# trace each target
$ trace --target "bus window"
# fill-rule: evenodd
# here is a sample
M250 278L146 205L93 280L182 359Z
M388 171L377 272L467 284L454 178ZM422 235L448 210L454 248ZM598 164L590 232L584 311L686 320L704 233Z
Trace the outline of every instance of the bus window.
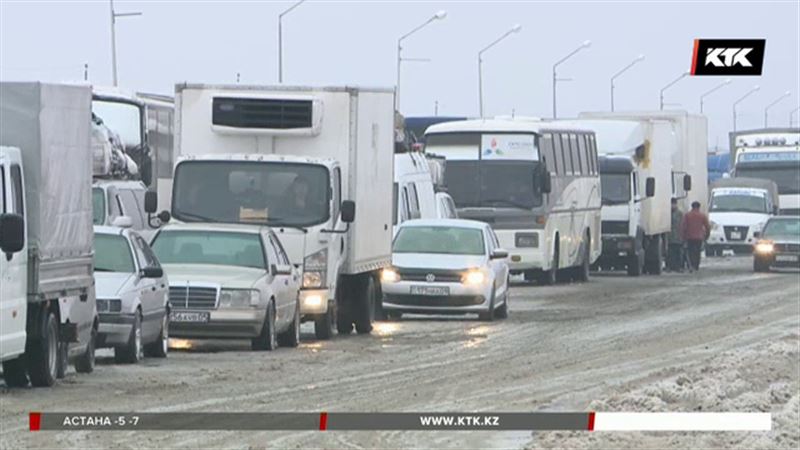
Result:
M542 156L543 161L547 170L551 172L555 170L553 164L554 164L553 143L553 134L545 134L542 139L540 149Z
M554 134L554 141L553 139L554 147L554 156L553 160L554 168L554 174L559 175L563 174L563 161L561 139L561 134Z
M569 138L567 134L562 134L562 150L563 174L566 175L571 173L572 169L570 162L570 158L569 155L570 151Z
M577 156L578 166L578 170L581 175L588 175L588 161L586 158L585 134L581 134L577 136L578 140L578 149Z
M570 141L570 146L571 172L574 176L579 174L579 169L577 157L578 148L577 143L577 137L574 133L569 135Z

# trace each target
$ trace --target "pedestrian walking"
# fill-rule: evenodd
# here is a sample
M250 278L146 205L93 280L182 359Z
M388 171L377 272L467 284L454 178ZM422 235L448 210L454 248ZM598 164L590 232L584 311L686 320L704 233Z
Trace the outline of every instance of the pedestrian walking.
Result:
M684 259L683 250L683 240L681 236L681 225L683 218L683 213L678 206L678 202L676 198L672 198L671 203L671 230L668 236L667 270L679 272L683 271L683 263Z
M681 234L681 238L686 242L688 255L691 267L694 271L699 270L700 260L700 256L704 241L708 238L711 229L708 217L700 209L700 202L694 201L691 205L691 210L684 215L680 226Z

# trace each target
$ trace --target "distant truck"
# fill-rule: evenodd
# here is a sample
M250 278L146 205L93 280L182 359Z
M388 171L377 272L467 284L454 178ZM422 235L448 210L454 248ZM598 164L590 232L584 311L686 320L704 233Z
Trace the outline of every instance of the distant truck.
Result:
M604 270L627 270L628 275L637 276L643 273L660 274L663 251L667 235L671 231L670 202L672 191L672 167L671 156L677 146L677 142L669 122L659 119L625 120L598 120L566 121L595 132L598 151L602 201L601 218L601 230L603 242L603 251L595 266Z
M302 271L301 309L303 320L314 321L316 337L330 339L335 327L341 335L350 333L355 325L357 333L370 333L373 318L380 315L380 294L379 271L391 263L394 132L393 90L389 89L368 89L348 87L317 88L274 86L180 84L176 86L176 151L179 156L174 172L171 207L172 217L183 222L227 223L268 225L276 232L292 263Z
M25 386L29 381L35 386L50 386L65 372L67 362L74 359L77 372L91 372L94 367L94 347L98 327L93 274L93 242L91 186L92 174L92 157L90 143L91 90L87 87L34 83L4 83L0 84L0 210L0 312L0 354L5 382L10 386Z
M770 217L778 213L780 206L778 187L772 180L737 177L718 180L710 185L709 208L709 217L712 229L710 236L706 243L706 253L710 256L722 255L723 250L732 250L736 252L751 252L764 225Z

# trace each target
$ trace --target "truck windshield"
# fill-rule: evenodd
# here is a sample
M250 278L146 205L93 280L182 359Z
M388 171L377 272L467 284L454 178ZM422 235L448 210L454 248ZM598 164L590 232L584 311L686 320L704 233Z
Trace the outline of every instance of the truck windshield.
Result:
M259 234L250 233L202 231L173 231L165 230L158 234L152 245L153 250L162 264L205 264L246 267L262 269L266 267L263 249Z
M631 187L630 174L626 173L601 173L601 182L602 204L607 205L626 203L631 200Z
M768 221L763 232L763 237L768 239L787 238L794 240L800 239L800 219L796 218L774 218Z
M121 101L99 100L92 100L92 112L101 119L108 128L118 134L126 148L136 147L142 145L141 120L141 111L138 105L131 103Z
M329 173L326 167L317 164L249 161L186 161L178 165L175 174L173 192L173 215L181 221L191 222L252 223L274 226L291 226L306 227L326 222L330 216L329 206L330 202Z
M762 213L768 213L766 205L766 199L764 196L741 194L717 194L712 196L712 198L709 209L710 212L739 212Z
M130 246L126 238L120 235L101 234L97 233L94 239L94 247L95 255L94 259L96 272L113 272L132 273L136 271Z
M741 167L737 167L736 172L736 176L741 177L745 177L767 179L775 182L778 187L779 194L796 194L800 193L800 166L795 163L793 167L771 168Z
M93 188L92 192L93 208L93 225L101 225L105 223L106 211L105 194L102 188Z
M485 254L483 234L480 229L456 227L434 226L408 226L400 228L393 244L393 253L419 253L465 255L481 255Z

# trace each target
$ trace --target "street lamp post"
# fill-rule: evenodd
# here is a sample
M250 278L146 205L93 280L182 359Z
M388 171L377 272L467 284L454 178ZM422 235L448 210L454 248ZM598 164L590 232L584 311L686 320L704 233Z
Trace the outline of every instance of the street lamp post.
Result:
M733 118L733 131L737 131L737 115L736 106L742 101L760 89L760 86L756 85L750 90L741 97L734 102L732 106Z
M612 113L615 109L614 98L614 91L615 87L614 80L628 70L636 64L645 59L644 55L640 55L622 69L612 76L610 82L610 97L611 101L610 104Z
M400 105L399 94L400 90L401 70L401 64L403 60L401 52L402 52L402 41L423 28L434 21L444 19L447 15L446 11L442 10L435 14L426 21L413 29L399 38L397 44L397 61L396 65L397 71L395 98L395 110L399 111ZM407 60L412 60L410 59L404 59Z
M557 67L571 57L580 51L591 46L591 41L586 39L580 46L558 61L553 65L552 70L552 79L553 113L553 119L557 118L557 81L567 81L570 79L557 79Z
M120 17L142 16L142 12L116 13L114 7L114 0L109 0L110 8L111 37L112 63L112 81L115 88L118 84L117 69L116 46L115 29L116 19Z
M792 93L789 91L787 91L771 103L765 107L764 114L764 128L768 128L768 113L769 109L784 99L789 97Z
M700 96L700 113L702 114L704 111L704 98L714 92L730 84L732 79L728 78L724 82L709 90L704 93Z
M484 115L483 100L482 73L482 54L491 48L510 35L510 34L519 32L521 29L521 24L515 24L511 29L506 32L501 36L478 52L478 69L479 106L479 110L480 116L482 119Z
M283 83L283 50L282 27L282 18L287 14L293 10L306 1L307 0L300 0L279 14L278 19L278 79L279 83Z
M678 77L669 83L660 90L660 110L664 110L664 92L669 88L678 82L685 77L689 75L689 72L684 72Z

